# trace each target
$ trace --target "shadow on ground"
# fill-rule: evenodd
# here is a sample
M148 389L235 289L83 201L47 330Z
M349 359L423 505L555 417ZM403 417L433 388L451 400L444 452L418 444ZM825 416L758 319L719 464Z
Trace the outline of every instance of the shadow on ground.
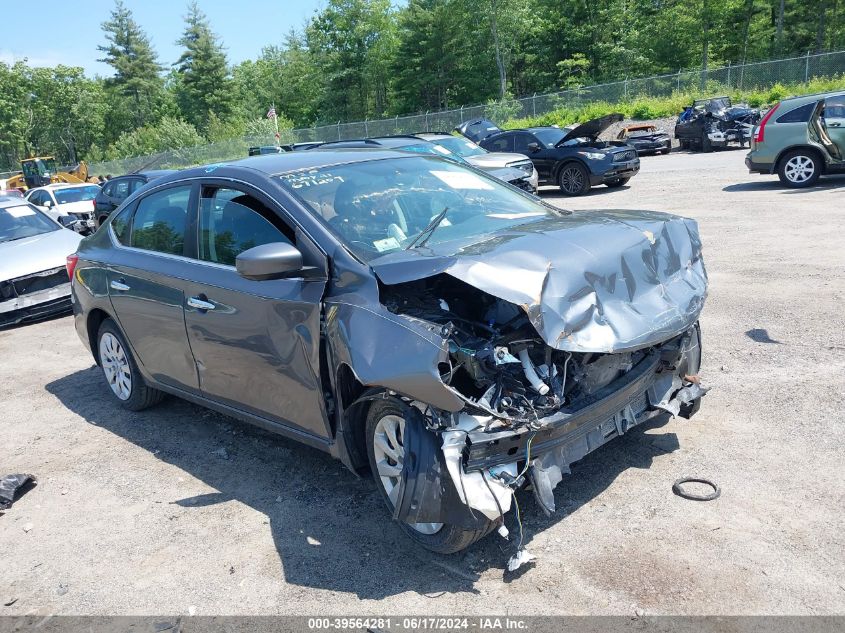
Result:
M97 366L70 374L47 385L47 390L80 417L123 438L214 488L217 492L186 498L168 498L167 486L160 501L178 507L187 521L194 508L211 506L234 499L253 508L266 516L287 584L353 593L364 599L377 599L409 591L433 597L443 592L477 592L474 586L481 573L491 568L503 571L516 546L493 534L467 550L451 557L432 554L412 543L391 520L371 480L358 478L328 455L172 397L153 409L138 413L124 411L111 400ZM556 524L607 488L620 473L630 468L649 468L654 456L676 451L679 443L674 433L644 435L643 431L664 425L667 418L658 418L613 441L581 461L556 489L557 514L549 519L542 514L529 491L518 493L527 545L533 534ZM514 537L519 533L512 512L506 521Z
M822 177L815 185L810 187L797 189L791 189L780 183L776 176L772 177L763 175L759 181L739 183L734 184L723 187L723 191L732 192L779 191L784 194L795 194L799 195L821 190L837 189L845 187L845 176L835 175Z

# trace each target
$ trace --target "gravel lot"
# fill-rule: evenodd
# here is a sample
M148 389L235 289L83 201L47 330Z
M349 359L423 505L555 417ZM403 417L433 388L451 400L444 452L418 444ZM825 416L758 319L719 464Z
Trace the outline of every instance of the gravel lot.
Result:
M642 173L619 191L597 186L587 197L565 201L549 189L546 200L574 208L646 208L673 211L699 219L712 288L702 321L705 352L702 376L712 387L697 417L640 427L584 459L556 490L557 516L546 520L528 493L521 496L527 548L538 557L536 566L514 577L503 573L510 546L495 535L454 557L438 557L416 547L392 524L371 481L357 479L328 456L175 399L136 415L113 406L90 356L76 337L70 316L0 332L0 473L32 472L40 483L0 517L0 614L487 614L652 614L845 614L845 487L842 439L845 416L845 204L845 178L829 179L811 191L782 190L774 178L748 175L739 150L705 155L680 153L643 159ZM671 494L672 481L684 475L709 476L723 487L721 499L707 503L688 502Z

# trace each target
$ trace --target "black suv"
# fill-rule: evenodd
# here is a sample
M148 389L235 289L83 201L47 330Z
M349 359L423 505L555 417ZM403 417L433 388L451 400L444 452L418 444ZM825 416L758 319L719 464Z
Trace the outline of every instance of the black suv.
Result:
M640 164L637 151L633 146L617 141L599 141L599 136L611 125L622 120L622 114L611 114L579 125L565 128L551 127L536 127L503 131L490 121L482 120L464 123L457 130L490 152L514 152L526 155L531 159L539 175L539 184L558 185L564 195L577 196L587 193L592 186L602 184L611 187L621 187L639 172Z
M112 178L102 186L94 201L96 227L99 227L112 212L130 195L152 180L175 173L177 170L151 170Z

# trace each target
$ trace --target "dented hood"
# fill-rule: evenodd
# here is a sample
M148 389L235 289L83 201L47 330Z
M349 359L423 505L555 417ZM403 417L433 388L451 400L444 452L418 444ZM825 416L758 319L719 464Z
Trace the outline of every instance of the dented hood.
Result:
M392 285L445 273L501 299L522 307L541 337L553 348L576 352L611 352L637 349L659 343L690 328L699 317L707 291L707 279L696 221L651 211L608 210L575 212L562 216L552 216L467 243L452 241L389 254L369 262L381 282Z

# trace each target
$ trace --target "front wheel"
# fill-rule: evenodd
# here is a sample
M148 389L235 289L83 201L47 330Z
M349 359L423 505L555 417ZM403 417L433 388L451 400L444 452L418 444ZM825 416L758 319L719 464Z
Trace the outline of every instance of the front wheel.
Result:
M579 163L570 163L563 166L560 171L558 177L559 186L563 194L569 196L580 196L585 194L590 190L591 186L588 170Z
M815 184L821 175L822 164L815 153L804 150L795 150L786 154L779 163L778 174L780 181L787 186L793 188L802 188L809 187Z
M164 396L162 392L147 386L141 376L136 363L120 330L112 319L105 319L101 325L98 332L97 341L100 365L104 376L113 396L123 408L133 411L140 411L156 404L162 400Z
M366 425L366 440L369 463L375 481L388 508L392 512L399 497L401 477L405 462L405 441L406 433L431 431L417 429L406 424L407 406L395 398L374 401L368 413ZM486 525L476 531L444 523L400 523L403 530L415 541L427 549L442 554L450 554L463 550L490 532L497 524L488 520Z
M703 131L700 144L701 146L701 151L705 153L709 153L713 151L712 143L707 133Z

